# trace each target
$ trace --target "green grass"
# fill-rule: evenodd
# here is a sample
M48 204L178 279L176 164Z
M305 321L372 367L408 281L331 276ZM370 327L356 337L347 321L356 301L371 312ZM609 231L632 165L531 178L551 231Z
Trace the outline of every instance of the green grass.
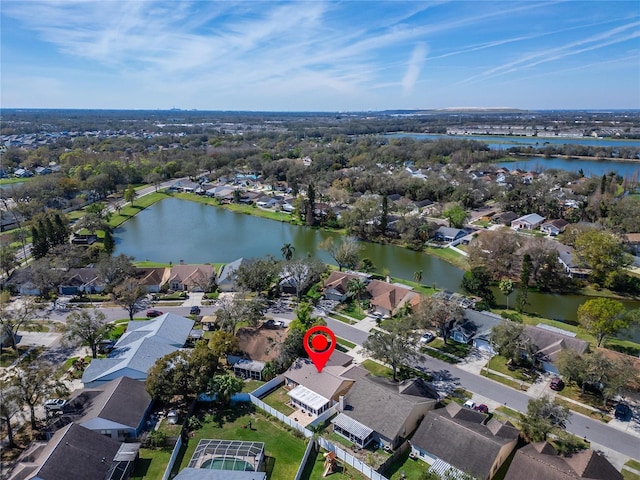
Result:
M186 448L176 463L180 465L180 469L185 468L188 464L200 439L222 439L261 442L265 442L265 462L268 479L273 480L294 478L303 456L306 445L303 439L297 437L281 423L265 414L254 412L249 405L241 405L232 410L227 410L217 414L216 421L203 424L202 428L195 431ZM250 421L253 428L245 428Z
M386 478L393 480L398 480L402 478L406 478L408 480L418 480L424 472L428 469L428 465L421 460L408 458L411 450L409 448L405 453L398 457L395 461L391 463L388 469L384 473ZM402 477L404 471L405 477Z
M632 468L636 470L640 471L640 461L636 461L636 460L631 459L624 464L624 465Z
M467 268L467 258L459 253L449 248L443 248L425 247L424 252L430 255L436 256L448 262L458 266L462 268Z
M330 313L329 315L330 317L347 324L351 325L357 323L354 319L352 319L349 317L335 313Z
M577 405L571 402L564 400L558 396L556 396L553 403L555 403L568 408L570 410L584 415L603 422L607 423L611 418L604 414L599 411L595 411L585 407L581 405Z
M109 221L109 225L114 228L120 225L144 209L161 200L170 197L166 193L160 192L156 192L136 199L133 205L128 204L119 211L112 215Z
M134 266L138 267L139 268L145 268L164 267L168 267L171 265L168 263L154 262L147 260L143 261L139 261L133 262Z
M622 473L624 480L640 480L640 475L630 471L623 468L621 473Z
M324 472L324 459L323 454L326 452L323 450L319 452L313 449L309 456L300 480L322 480L326 477L322 476ZM325 478L341 480L340 479L364 480L367 478L355 469L344 465L339 459L337 465L332 474Z
M424 348L420 351L427 355L438 359L451 364L455 364L459 361L443 353L438 350L433 350L428 348Z
M355 320L359 321L365 318L366 314L363 309L354 302L345 303L341 304L336 308L339 312L344 314L349 317L355 319L353 323L356 323Z
M349 341L339 337L336 337L337 343L351 349L356 347L356 344L353 343Z
M253 391L264 384L265 382L257 380L248 380L243 383L243 385L242 392L247 393L249 393Z
M267 404L285 415L289 415L293 413L295 409L285 404L290 401L290 397L287 395L287 391L283 386L269 393L266 397L260 399Z
M129 479L134 480L154 480L161 479L168 464L171 454L171 449L167 448L161 449L154 449L140 448L140 456L132 475Z
M437 338L430 342L429 346L438 350L442 352L462 358L466 357L469 353L470 347L467 345L452 341L445 344L441 338Z
M488 368L497 372L507 375L512 378L518 381L531 382L535 381L535 378L533 378L529 375L524 373L523 369L517 368L514 370L510 370L507 366L507 359L499 355L494 355L489 361L487 365Z
M393 373L392 369L377 362L370 359L362 361L361 366L371 373L371 374L376 376L389 378L393 378Z
M510 378L506 378L502 376L483 370L480 374L485 377L493 380L515 389L526 391L527 388L525 384L521 386L521 382Z
M0 179L0 185L11 184L20 183L24 183L29 181L33 178L35 178L36 177L32 177L20 178L14 177L12 178L4 178Z
M581 388L572 382L567 382L560 395L590 406L597 409L603 408L603 398L601 395L588 391L583 394Z

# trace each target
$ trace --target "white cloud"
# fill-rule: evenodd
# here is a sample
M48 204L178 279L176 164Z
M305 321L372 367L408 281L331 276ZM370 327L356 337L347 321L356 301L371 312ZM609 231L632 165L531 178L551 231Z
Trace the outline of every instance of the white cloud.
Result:
M408 64L407 70L402 80L403 94L406 95L412 93L413 88L419 76L426 57L427 49L426 45L424 43L420 43L415 46Z

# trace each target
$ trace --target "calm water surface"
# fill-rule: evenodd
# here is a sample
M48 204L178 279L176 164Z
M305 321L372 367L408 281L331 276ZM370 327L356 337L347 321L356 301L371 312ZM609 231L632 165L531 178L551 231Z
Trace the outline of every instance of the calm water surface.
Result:
M259 258L269 254L281 259L280 249L286 242L295 246L295 255L313 255L328 263L335 263L328 253L319 248L320 242L329 237L337 237L337 234L243 214L234 213L224 209L184 200L169 198L157 203L141 212L116 230L116 254L124 253L137 259L163 262L208 263L229 262L241 257L248 258ZM453 291L458 291L463 274L462 270L436 257L390 245L363 243L362 257L370 257L379 272L386 268L392 276L413 281L415 271L422 270L422 283ZM575 322L577 308L588 298L577 295L559 295L530 293L531 310L545 317ZM628 308L640 308L640 302L624 302ZM499 302L506 303L506 298L496 290L496 297ZM515 291L510 298L511 305L515 301L516 295ZM640 341L640 331L634 334Z

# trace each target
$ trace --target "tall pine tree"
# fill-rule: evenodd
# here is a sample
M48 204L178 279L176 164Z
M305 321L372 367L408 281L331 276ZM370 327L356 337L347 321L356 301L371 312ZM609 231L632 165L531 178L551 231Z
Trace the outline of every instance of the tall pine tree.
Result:
M517 309L520 313L524 312L525 308L528 303L528 291L529 283L532 271L532 260L530 254L524 254L522 264L522 269L520 279L520 284L516 302L517 302Z

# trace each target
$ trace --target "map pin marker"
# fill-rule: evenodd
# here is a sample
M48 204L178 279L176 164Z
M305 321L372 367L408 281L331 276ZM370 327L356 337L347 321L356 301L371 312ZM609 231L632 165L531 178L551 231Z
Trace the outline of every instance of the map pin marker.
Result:
M328 327L322 326L314 326L305 333L303 341L303 346L320 374L326 364L329 358L335 349L336 345L336 338L333 332Z

